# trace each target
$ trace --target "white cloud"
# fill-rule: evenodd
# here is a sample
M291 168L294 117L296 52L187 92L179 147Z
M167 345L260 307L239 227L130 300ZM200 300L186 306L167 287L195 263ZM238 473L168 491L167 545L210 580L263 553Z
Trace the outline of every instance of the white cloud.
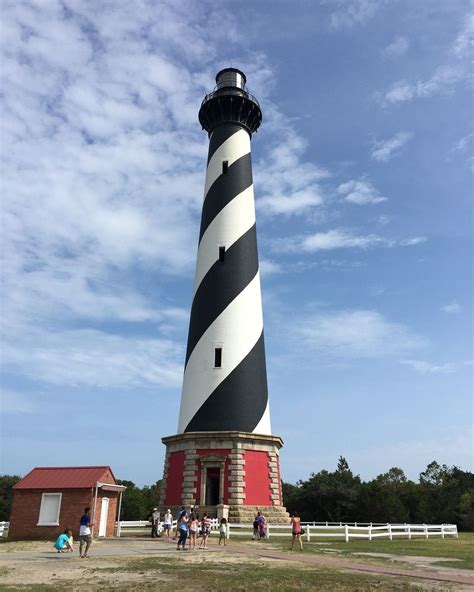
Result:
M416 245L421 244L427 241L427 238L422 236L417 236L399 240L396 244L403 247L408 246L412 246Z
M381 195L375 187L367 180L362 179L360 180L351 180L338 186L338 192L340 195L344 195L344 199L349 202L361 205L380 203L387 200L387 198Z
M460 304L455 300L454 300L449 303L444 305L441 307L441 311L442 311L449 314L456 314L460 313L462 309L461 308Z
M401 360L400 363L409 366L421 374L425 375L432 374L451 374L458 369L458 365L453 363L438 364L434 364L430 362L421 360L411 359Z
M371 157L375 160L382 162L387 162L394 156L398 154L403 146L413 137L413 133L409 132L397 132L394 136L387 140L375 141L371 153Z
M459 139L447 153L447 160L452 160L453 158L457 158L461 156L466 159L469 164L472 171L474 172L474 157L472 147L473 143L474 133L469 133Z
M259 266L260 273L264 276L274 275L275 274L279 274L283 272L282 266L277 262L266 259L260 259Z
M417 349L425 345L425 340L411 331L408 327L388 320L375 310L343 310L334 312L310 314L296 321L294 331L297 338L303 341L305 347L329 357L344 358L380 358L397 356Z
M357 25L363 25L373 18L379 9L384 5L388 3L388 0L326 0L324 3L332 7L333 9L329 16L331 27L337 30L347 28L351 28Z
M267 118L275 136L275 140L267 156L260 160L255 170L255 184L257 191L257 208L262 215L300 215L323 203L322 191L319 182L329 177L331 173L314 163L304 160L304 153L308 143L290 127L280 112L274 107L269 106Z
M172 341L164 339L127 338L91 329L82 329L46 333L33 330L28 333L28 338L23 343L21 349L9 343L4 344L4 364L6 369L49 384L64 385L71 389L78 386L86 386L104 388L128 388L134 386L151 386L178 387L181 383L183 367L182 363L183 349Z
M397 58L403 56L407 51L409 47L409 42L405 37L401 36L397 36L392 43L391 43L382 50L382 55L387 58Z
M426 98L451 92L454 85L466 79L467 75L466 69L460 66L454 65L447 65L438 67L429 80L420 80L415 83L411 83L405 80L401 80L394 83L390 89L386 92L383 100L384 104L395 104L410 101L419 98Z
M465 16L465 18L462 27L452 47L452 52L456 57L460 58L472 56L472 50L474 42L474 14L470 13Z
M271 242L271 246L275 252L309 252L323 251L344 248L352 248L367 249L373 247L386 247L391 248L398 247L413 246L427 241L425 237L415 237L397 240L389 239L374 234L364 235L355 235L341 228L325 232L321 232L307 235L278 239Z

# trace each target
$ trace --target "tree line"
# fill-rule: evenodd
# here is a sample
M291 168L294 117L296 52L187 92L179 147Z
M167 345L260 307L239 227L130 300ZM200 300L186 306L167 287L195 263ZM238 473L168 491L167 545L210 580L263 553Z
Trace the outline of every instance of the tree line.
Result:
M360 477L352 472L345 458L340 456L335 472L324 470L317 473L312 473L308 479L298 481L295 485L283 482L283 497L285 506L289 512L297 511L303 521L407 523L452 523L458 525L459 530L474 530L474 474L463 470L455 466L449 467L433 461L420 473L418 483L407 479L402 469L394 467L370 481L363 482Z
M418 483L407 479L402 469L393 468L369 481L364 481L352 472L345 458L340 456L336 470L332 472L325 470L311 474L307 480L300 480L296 484L282 483L284 504L289 512L298 512L303 521L409 523L452 523L458 525L459 530L474 530L474 474L453 466L440 465L435 461L431 462L419 476ZM159 504L161 481L139 488L132 481L118 480L127 487L123 496L121 516L122 520L146 520L152 509ZM21 477L4 475L0 477L0 521L9 521L13 486Z

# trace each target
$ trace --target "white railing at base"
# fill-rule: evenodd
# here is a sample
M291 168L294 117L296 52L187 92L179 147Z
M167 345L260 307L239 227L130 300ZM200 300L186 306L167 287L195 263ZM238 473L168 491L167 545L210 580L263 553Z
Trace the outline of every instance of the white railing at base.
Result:
M4 522L0 522L0 537L1 537L5 536L8 532L10 523L8 522L2 521Z
M326 537L343 538L347 543L352 539L366 539L370 540L385 537L391 540L397 537L404 537L411 539L416 536L427 538L440 535L443 539L449 536L458 538L457 526L452 524L415 524L347 523L306 522L302 523L305 532L304 538L310 543L312 537ZM227 538L236 537L251 537L253 533L253 525L228 523ZM291 527L287 525L266 524L266 538L275 537L291 537ZM118 537L123 529L134 530L152 527L149 521L121 521L118 525ZM211 519L211 536L218 533L219 525L218 519ZM160 533L163 529L163 521L158 528ZM173 531L176 527L176 520L173 520Z

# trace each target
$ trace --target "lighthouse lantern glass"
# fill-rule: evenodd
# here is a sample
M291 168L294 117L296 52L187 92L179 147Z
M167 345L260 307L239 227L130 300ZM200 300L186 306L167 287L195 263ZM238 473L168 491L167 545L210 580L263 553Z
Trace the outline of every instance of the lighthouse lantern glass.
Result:
M220 73L217 80L217 88L232 87L236 87L241 89L245 89L245 80L241 73L237 71L233 70L228 70Z

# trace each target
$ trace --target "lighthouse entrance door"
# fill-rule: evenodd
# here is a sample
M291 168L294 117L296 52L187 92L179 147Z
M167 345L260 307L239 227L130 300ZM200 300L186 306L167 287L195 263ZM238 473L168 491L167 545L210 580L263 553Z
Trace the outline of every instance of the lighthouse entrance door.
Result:
M220 495L220 469L216 467L216 468L207 468L206 487L206 501L205 499L206 506L211 506L219 504Z
M225 465L227 456L218 454L208 454L200 457L200 495L199 502L200 506L216 506L224 503L224 491Z

